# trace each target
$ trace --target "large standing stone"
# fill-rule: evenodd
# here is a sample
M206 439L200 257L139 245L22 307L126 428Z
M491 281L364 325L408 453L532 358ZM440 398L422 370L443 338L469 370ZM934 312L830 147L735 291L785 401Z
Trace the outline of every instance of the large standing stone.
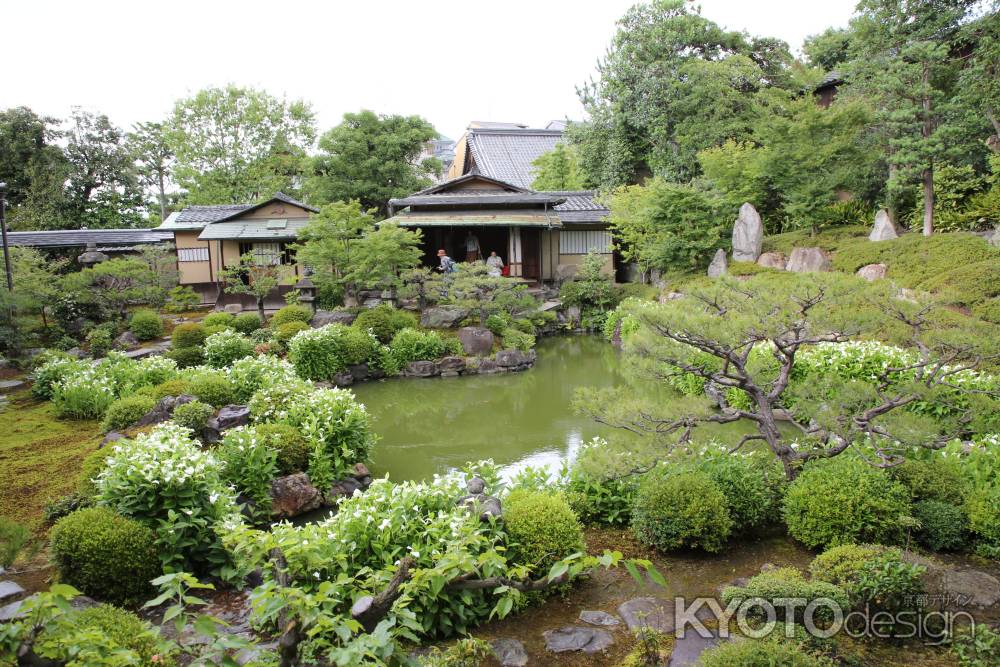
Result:
M500 350L495 357L497 366L504 368L513 368L528 365L531 361L528 355L516 349Z
M574 651L579 651L589 654L600 652L614 644L614 640L610 633L602 629L571 626L567 626L556 630L545 631L543 635L546 643L546 649L555 653Z
M131 349L139 344L137 337L130 331L125 331L114 339L113 346L117 349Z
M452 328L468 316L470 310L454 306L437 306L424 310L421 316L421 326L432 328Z
M275 478L271 485L272 507L272 515L277 518L291 518L320 507L323 501L322 494L311 482L306 473L297 473L290 475Z
M634 633L645 628L652 629L664 634L672 633L675 629L674 606L664 601L653 597L643 597L630 600L618 606L618 612L626 624L629 630Z
M720 248L716 252L708 268L707 273L708 277L713 278L717 278L726 274L728 267L728 263L725 250Z
M317 328L333 323L343 324L349 326L355 321L357 314L351 311L346 310L340 311L341 310L333 311L319 310L313 316L310 322L312 327Z
M887 273L887 265L880 263L871 264L861 267L856 273L857 276L867 281L871 282L885 278Z
M442 374L457 375L465 369L466 363L464 357L456 356L449 356L442 358L438 364L439 369Z
M757 261L758 265L779 270L785 270L787 259L783 253L777 252L767 252L762 254L761 254Z
M249 424L250 418L250 411L248 407L244 405L226 405L219 410L218 415L208 421L209 425L221 432L225 430Z
M734 225L732 237L733 255L733 261L740 262L755 262L761 254L763 241L764 231L761 219L755 208L749 203L744 203L740 208L738 216Z
M494 341L494 335L490 330L482 327L462 327L458 332L458 338L462 344L464 353L471 356L485 356L491 354Z
M900 237L899 230L893 222L887 209L880 209L876 215L873 228L869 236L869 240L875 242L879 241L892 240Z
M528 662L528 655L521 641L515 639L503 638L491 641L491 647L496 658L502 667L524 667Z
M1000 580L985 572L977 570L945 570L940 577L942 591L947 593L951 600L960 607L969 606L988 608L995 606L1000 600Z
M432 361L421 360L409 362L404 370L404 375L411 377L431 377L437 375L439 372L437 364Z
M786 269L791 272L826 272L831 270L831 262L829 253L818 247L807 247L805 248L794 248L788 261Z

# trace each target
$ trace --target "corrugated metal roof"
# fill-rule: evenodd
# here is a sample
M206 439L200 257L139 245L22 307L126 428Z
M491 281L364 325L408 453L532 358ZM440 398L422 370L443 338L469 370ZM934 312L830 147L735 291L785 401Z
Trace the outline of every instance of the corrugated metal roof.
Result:
M558 216L550 214L514 214L503 211L497 211L487 215L481 212L439 213L406 213L395 216L385 221L395 223L403 227L468 226L538 227L555 228L561 226Z
M90 230L82 229L78 230L27 231L7 233L11 246L41 247L83 247L89 243L114 246L128 246L141 244L160 243L173 240L172 232L155 229L108 229Z
M206 226L199 236L199 240L288 240L296 238L298 231L308 223L309 218L300 218L296 219L288 219L285 228L270 228L268 219L241 220L226 222L217 222Z
M467 143L475 164L475 172L521 187L530 187L534 179L534 168L531 164L543 153L551 151L562 137L563 133L559 130L531 129L497 129L469 128L467 135Z

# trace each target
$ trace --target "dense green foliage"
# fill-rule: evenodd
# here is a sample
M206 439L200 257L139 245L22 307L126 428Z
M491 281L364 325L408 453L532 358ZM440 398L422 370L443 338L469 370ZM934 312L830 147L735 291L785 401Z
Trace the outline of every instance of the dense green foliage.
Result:
M209 419L215 411L213 407L199 400L193 400L175 407L171 417L172 421L178 425L191 430L196 434L200 434L205 427Z
M211 335L205 340L204 351L207 364L215 368L224 368L229 366L239 359L253 355L255 347L253 341L246 336L232 329L227 329Z
M728 538L733 526L725 495L706 473L686 472L678 474L652 474L644 480L638 492L632 512L632 527L637 537L645 543L666 551L684 548L704 550L710 552L720 551Z
M307 470L310 451L309 443L295 427L282 423L263 423L255 426L254 430L257 438L276 451L276 461L278 472L285 475Z
M233 402L234 390L230 381L222 372L201 372L190 379L188 389L190 394L202 402L216 408L220 408Z
M433 331L423 331L411 328L404 328L394 335L389 346L391 356L400 368L412 361L427 360L436 360L446 355L449 350L447 343L440 333Z
M96 660L97 656L88 654L83 649L89 645L91 637L99 637L101 649L112 659L123 660L125 664L132 664L150 667L159 663L171 664L169 658L161 654L159 636L149 623L141 619L135 614L108 604L101 604L96 606L72 610L59 617L42 632L34 650L37 654L51 660L64 661L68 664L85 664L86 660Z
M129 328L139 341L148 341L162 336L164 328L162 320L156 312L144 309L135 311L132 315L129 322Z
M157 402L152 397L141 395L133 395L118 399L109 405L101 424L102 429L107 432L126 429L137 421L154 407Z
M534 576L547 574L552 565L566 557L585 550L583 535L578 519L561 494L541 491L514 490L504 499L503 516L508 539L508 557L511 562L529 565Z
M852 605L859 607L867 606L875 610L899 611L916 607L916 597L924 592L922 577L927 567L905 561L899 549L875 545L862 545L847 543L829 549L815 558L808 568L814 579L834 583L846 591Z
M78 588L89 596L115 603L137 603L145 601L153 591L150 583L161 571L153 531L137 521L117 515L108 508L96 507L78 510L59 520L52 530L51 543L53 558L63 581Z
M835 663L827 658L815 655L794 643L772 639L764 640L740 639L735 641L724 642L704 652L700 658L700 662L703 667L832 667Z
M178 349L196 347L200 347L205 341L204 325L196 323L183 323L176 326L173 330L171 335L173 348Z
M366 331L370 330L381 343L389 344L397 332L405 328L416 328L419 323L417 317L411 313L403 310L394 308L386 303L370 309L366 309L359 313L353 324L357 328Z
M348 365L363 363L374 358L379 348L377 341L370 333L340 324L333 323L316 329L304 330L293 336L288 345L288 358L300 377L311 380L332 380L336 374L344 371Z
M536 170L532 188L537 191L568 191L581 190L585 188L585 183L579 167L579 159L574 146L559 141L552 150L542 154L532 163Z
M751 578L745 587L730 586L722 590L722 601L727 605L736 600L743 601L755 598L771 601L783 598L801 598L810 601L825 598L833 601L843 609L849 608L850 602L844 590L833 584L823 581L806 579L800 571L794 568L777 568L759 574ZM784 609L776 605L780 620L796 621L801 622L804 608L798 608L795 619L784 618ZM821 608L819 612L830 612ZM817 617L821 617L823 613L817 613Z
M276 328L293 321L302 322L308 324L312 316L312 314L308 308L298 305L289 305L281 308L272 316L269 323L272 328Z

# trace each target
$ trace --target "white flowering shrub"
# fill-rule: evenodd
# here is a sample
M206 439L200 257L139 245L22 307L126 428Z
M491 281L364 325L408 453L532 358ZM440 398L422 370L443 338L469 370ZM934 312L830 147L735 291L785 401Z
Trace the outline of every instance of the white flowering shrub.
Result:
M282 421L296 427L307 440L315 445L320 445L329 459L335 473L346 471L354 463L369 460L375 436L371 428L371 421L364 405L358 402L352 391L337 388L315 390L291 402L287 409L287 415Z
M235 401L242 404L247 403L256 392L286 383L298 382L298 378L292 365L286 361L270 355L250 356L239 359L225 370L233 387Z
M57 352L45 353L46 359L41 361L32 374L33 379L32 392L36 397L43 399L51 399L55 390L55 385L67 377L82 370L91 365L87 362L82 361Z
M77 419L100 419L117 397L114 382L98 368L90 367L77 370L56 383L52 390L52 400L56 416Z
M216 533L216 523L234 511L235 501L232 491L223 481L222 465L212 453L201 450L194 441L190 430L168 422L147 433L141 433L133 440L119 441L95 481L98 503L110 507L120 514L140 521L156 530L158 551L166 568L225 576L228 571L228 559Z
M380 351L378 340L371 331L334 323L319 328L303 330L293 336L288 344L288 357L300 377L312 380L326 380L345 370L350 365L376 362Z
M265 523L269 518L272 504L271 491L271 483L278 471L277 459L278 451L269 445L265 438L259 436L253 426L242 426L226 432L220 444L216 447L215 454L221 465L221 473L223 481L232 486L239 495L249 499L248 507L250 515L259 523Z
M312 391L313 387L310 382L299 379L294 379L261 388L253 394L248 403L252 420L256 423L281 422L287 419L291 406Z
M162 357L151 357L136 361L116 352L112 352L96 364L63 358L55 358L41 365L36 371L36 381L33 390L36 395L52 399L57 416L81 419L100 419L115 399L129 396L139 388L156 385L173 378L177 375L177 367L173 360Z
M156 355L142 358L136 362L138 369L142 376L142 385L155 386L175 378L178 373L177 363L172 359L168 357L160 355Z
M246 336L232 329L224 329L223 331L213 334L206 339L204 347L205 360L207 364L215 368L225 368L237 360L253 355L255 346L252 340Z

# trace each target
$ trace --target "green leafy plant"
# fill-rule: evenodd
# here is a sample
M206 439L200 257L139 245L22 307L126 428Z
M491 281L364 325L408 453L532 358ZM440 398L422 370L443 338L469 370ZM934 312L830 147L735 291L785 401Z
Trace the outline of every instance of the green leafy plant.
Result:
M936 500L923 500L915 503L913 507L913 515L920 525L917 536L921 544L934 551L951 551L960 550L966 545L968 532L967 521L963 507Z
M529 565L533 574L537 576L548 572L556 562L575 553L585 551L582 529L576 516L561 493L516 489L503 498L503 517L508 539L508 558L510 562Z
M400 367L412 361L439 359L447 353L448 349L443 337L436 331L422 331L410 328L404 328L395 334L389 347L393 358Z
M371 331L381 343L388 344L397 332L405 328L417 328L419 323L415 315L404 310L397 309L387 304L382 304L374 308L362 310L358 315L353 324L354 327L363 331Z
M535 338L532 334L526 333L514 328L507 328L502 331L501 336L505 348L511 348L523 351L529 351L535 346Z
M271 483L278 471L277 460L277 450L269 445L268 441L259 436L255 427L240 427L227 431L216 450L216 455L222 466L221 471L222 480L234 487L239 495L247 497L251 502L247 507L251 517L259 523L266 523L270 517L271 504Z
M732 522L725 495L710 477L703 473L694 471L675 474L651 474L641 483L632 512L632 528L639 540L649 545L665 551L687 548L716 552L722 549L731 532Z
M236 315L232 322L231 326L237 331L245 335L249 335L255 331L262 328L263 324L258 313L245 312Z
M155 407L156 400L148 396L134 395L118 399L110 404L101 423L101 428L106 432L126 429Z
M834 667L835 663L828 658L810 652L795 642L772 639L759 640L751 639L737 639L736 641L724 642L705 651L700 658L700 662L703 667Z
M163 398L169 396L178 396L188 394L190 389L188 381L180 378L175 378L160 383L153 387L151 396L158 401Z
M212 406L198 400L194 400L189 402L181 404L174 408L171 418L174 423L185 428L192 430L196 436L202 432L208 421L215 411Z
M277 423L263 423L255 426L256 437L276 452L276 463L280 474L286 475L307 470L311 450L308 442L297 429L287 424Z
M31 538L31 532L26 526L6 518L0 517L0 567L9 568L28 544Z
M51 532L51 547L54 561L59 571L61 580L78 588L89 596L115 603L136 603L142 601L153 590L149 582L162 572L153 531L138 521L120 516L107 507L93 507L79 510L59 520Z
M289 305L282 308L275 312L270 321L269 325L273 330L289 322L296 321L308 324L312 317L312 313L310 309L304 306L294 305Z
M211 335L206 339L204 347L206 363L215 368L225 368L237 360L254 354L254 344L249 338L234 330L228 329Z
M192 347L174 348L165 354L176 363L179 368L188 368L201 365L204 361L204 349L200 346L190 346Z
M307 323L295 320L284 323L276 327L272 324L274 331L273 339L287 347L290 340L301 331L311 329Z
M168 302L165 308L168 312L179 313L189 311L201 304L201 297L191 288L187 286L178 286L171 289L167 294Z
M172 344L175 349L198 347L204 344L205 338L204 326L196 323L183 323L176 326L172 332Z
M239 403L245 403L259 390L272 387L279 384L298 381L294 367L286 361L270 355L246 356L235 361L226 369L226 373L234 392L233 400Z
M89 331L86 337L86 343L88 344L90 353L94 359L106 356L112 349L115 336L116 327L111 323L106 323L93 328Z
M189 392L202 402L217 408L232 403L234 396L233 387L228 377L220 372L203 372L189 379Z
M233 328L233 324L235 319L234 315L228 312L222 311L215 311L205 316L201 323L204 328L214 327Z
M151 624L142 620L133 613L107 604L101 604L96 606L71 610L57 617L54 623L49 624L39 636L34 647L35 653L47 659L74 665L103 665L124 664L155 665L159 663L169 664L173 662L165 653L165 644Z
M151 310L137 310L132 315L129 321L129 328L139 341L144 341L152 340L163 335L164 328L162 320L158 314Z
M802 622L803 607L796 609L796 619L784 618L784 608L774 601L784 598L800 598L810 601L821 599L831 600L842 609L847 609L850 605L849 597L843 589L831 583L817 580L807 580L797 568L778 568L753 576L745 587L729 586L722 590L722 601L727 605L734 601L741 601L759 598L774 603L778 617L782 620ZM817 608L817 619L828 620L833 617L829 608Z

